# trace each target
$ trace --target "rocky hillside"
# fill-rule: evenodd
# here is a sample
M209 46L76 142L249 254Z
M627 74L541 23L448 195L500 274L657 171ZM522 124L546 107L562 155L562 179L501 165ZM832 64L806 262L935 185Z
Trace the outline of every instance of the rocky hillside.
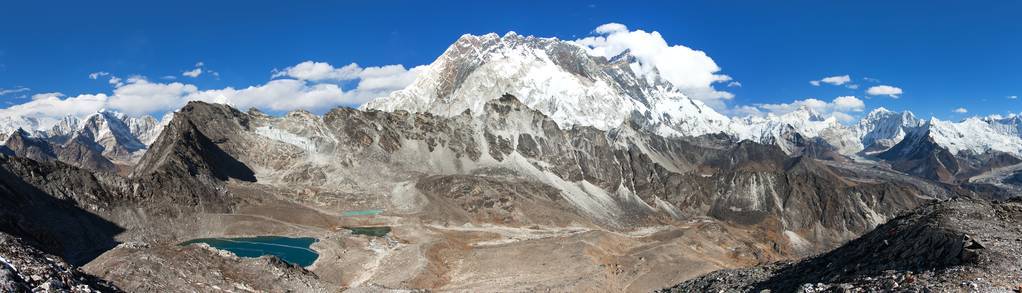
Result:
M16 293L39 292L122 292L117 287L96 277L82 272L74 266L65 262L60 257L40 251L23 240L4 233L0 233L0 291Z
M749 225L766 224L798 241L804 238L822 247L858 235L903 210L912 208L929 198L949 198L960 192L940 185L877 169L865 171L850 164L827 163L808 157L791 158L776 146L747 142L738 143L726 136L706 136L691 138L664 137L644 132L640 125L626 124L609 132L590 127L561 128L552 118L521 103L517 98L509 95L487 102L482 113L445 117L423 113L364 111L338 108L320 117L297 111L278 118L256 112L242 113L225 106L193 102L184 108L138 166L133 177L155 174L154 167L161 166L187 177L243 180L348 193L388 193L408 182L420 181L423 175L440 174L487 176L488 180L526 180L557 189L568 208L605 227L618 228L655 223L661 218L679 220L702 216ZM184 166L202 166L207 164L225 169L204 167L210 174L194 173ZM177 129L187 129L195 138L174 138ZM217 158L234 158L241 163L211 161ZM162 162L192 162L175 167ZM219 156L204 157L199 154L221 152ZM171 151L165 145L183 148ZM165 158L187 154L171 161ZM257 147L261 152L245 151Z
M1016 199L1005 202L991 202L976 199L961 198L953 200L931 203L878 227L865 235L827 253L798 262L774 264L743 269L719 271L688 281L662 291L669 292L755 292L767 289L773 292L856 292L898 291L911 292L927 291L938 292L960 291L981 292L1010 292L1019 289L1022 271L1022 201Z

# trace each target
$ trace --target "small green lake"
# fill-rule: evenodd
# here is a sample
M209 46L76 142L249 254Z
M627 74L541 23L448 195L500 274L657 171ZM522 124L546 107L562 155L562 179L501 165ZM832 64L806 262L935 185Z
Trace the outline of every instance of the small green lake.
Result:
M346 211L341 214L345 217L362 216L369 216L381 214L384 211L381 209L371 209L367 210L360 210Z
M316 238L306 237L260 236L256 237L224 238L202 238L190 240L182 243L179 245L187 245L197 243L205 243L216 248L230 251L240 257L256 258L265 255L274 255L286 262L305 267L310 265L318 258L318 254L309 247L318 240Z
M380 227L344 227L352 232L352 234L359 235L363 235L377 237L382 237L388 234L391 230L391 228L386 226L382 226Z

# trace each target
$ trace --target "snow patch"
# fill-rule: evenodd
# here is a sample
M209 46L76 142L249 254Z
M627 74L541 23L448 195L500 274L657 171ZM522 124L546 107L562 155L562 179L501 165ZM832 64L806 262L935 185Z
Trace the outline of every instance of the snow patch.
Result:
M286 131L272 126L260 126L255 129L255 133L264 137L266 137L276 141L292 145L311 153L315 153L317 148L316 144L307 138Z

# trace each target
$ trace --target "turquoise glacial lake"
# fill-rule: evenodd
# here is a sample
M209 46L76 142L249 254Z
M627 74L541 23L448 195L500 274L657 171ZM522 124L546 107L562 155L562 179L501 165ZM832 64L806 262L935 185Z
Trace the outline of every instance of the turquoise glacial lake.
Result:
M345 211L342 215L346 217L361 216L371 216L380 214L384 211L380 209L371 209L367 210L361 210Z
M243 257L256 258L265 255L271 255L276 256L286 262L304 267L311 265L318 258L318 254L309 247L318 240L316 238L306 237L260 236L255 237L225 238L202 238L190 240L182 243L179 245L187 245L197 243L205 243L216 248L230 251L238 256Z

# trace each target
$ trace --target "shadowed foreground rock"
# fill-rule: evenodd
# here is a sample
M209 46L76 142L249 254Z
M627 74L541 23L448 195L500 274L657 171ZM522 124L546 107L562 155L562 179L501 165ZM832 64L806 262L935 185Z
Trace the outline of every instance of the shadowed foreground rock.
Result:
M0 292L121 292L118 288L100 279L82 272L57 256L47 254L27 244L22 240L5 233L0 233Z
M997 203L965 198L929 204L878 227L871 232L828 253L795 263L781 263L743 269L717 271L663 290L665 292L757 292L766 289L776 292L871 292L879 290L889 291L936 292L964 291L997 292L1012 292L1022 286L1022 200L1016 199L1007 202Z

